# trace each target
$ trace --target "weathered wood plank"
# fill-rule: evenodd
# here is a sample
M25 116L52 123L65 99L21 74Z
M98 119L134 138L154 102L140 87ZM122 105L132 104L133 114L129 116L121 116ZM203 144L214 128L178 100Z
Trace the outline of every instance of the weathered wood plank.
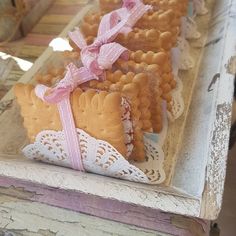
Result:
M48 14L61 14L63 13L65 15L75 15L80 9L79 10L79 6L78 4L72 5L66 5L54 4L53 7L48 10ZM85 4L81 3L81 7L83 7L83 5Z
M46 0L39 0L41 1L37 1L37 2L27 15L26 15L22 21L21 27L24 34L25 35L28 33L39 20L48 8L50 7L54 0L50 0L44 1Z
M48 14L46 15L41 18L39 23L42 24L56 24L54 25L61 24L68 24L69 22L73 17L73 15L56 14Z
M110 219L148 229L176 235L192 235L193 233L203 235L207 232L207 222L191 218L187 218L183 216L166 213L160 211L139 206L131 205L113 200L105 199L94 196L93 195L89 196L85 194L73 192L67 192L63 190L37 185L11 179L0 178L0 193L9 196L15 196L20 199L45 203L56 206L96 216L100 218Z
M88 3L88 0L69 0L71 1L65 0L56 0L56 4L59 5L71 5L80 4L84 4Z
M18 54L18 57L24 58L27 57L37 58L45 51L47 47L46 46L42 46L28 45L25 44L22 48Z
M64 24L56 24L58 25L52 24L44 24L38 23L31 31L31 33L43 34L48 35L55 35L59 33L57 32L61 32L65 26Z
M35 34L31 33L27 35L24 39L25 44L29 45L40 46L48 46L51 40L57 36L55 35L49 35ZM29 57L28 55L27 57Z
M27 235L31 236L40 235L59 235L64 236L91 235L102 236L107 235L128 236L126 235L135 236L168 236L169 234L160 233L156 231L149 230L138 227L106 220L99 218L58 208L38 203L31 202L17 199L17 198L1 195L0 198L0 232L16 233L16 235Z
M231 58L236 56L236 15L236 1L231 0L227 6L225 11L221 11L221 9L217 12L227 17L225 24L224 47L220 50L222 50L219 69L220 77L215 86L215 91L216 95L215 100L216 105L212 113L212 131L209 138L210 141L209 146L209 156L207 164L205 189L203 197L201 216L205 218L206 216L211 219L216 219L220 211L221 207L224 188L228 150L229 132L231 124L231 115L233 99L234 85L235 74L228 70ZM236 69L236 64L232 67Z

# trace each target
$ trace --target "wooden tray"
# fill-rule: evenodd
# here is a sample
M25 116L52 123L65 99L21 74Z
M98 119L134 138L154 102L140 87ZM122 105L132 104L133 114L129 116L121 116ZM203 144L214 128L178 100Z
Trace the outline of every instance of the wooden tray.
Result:
M233 73L230 69L235 53L235 44L234 39L236 38L235 19L232 17L236 10L236 4L231 0L215 1L214 12L211 16L210 25L202 28L204 30L208 29L209 33L207 41L196 41L191 43L193 47L192 53L196 53L202 58L201 63L197 63L195 69L182 75L184 86L184 94L186 109L182 117L170 126L167 144L172 148L168 150L166 165L169 170L166 183L161 186L150 186L86 173L82 173L60 167L30 161L24 158L20 154L16 154L23 143L25 135L17 108L14 104L2 113L0 120L2 137L0 141L0 176L36 183L42 186L63 189L69 194L71 192L87 194L88 199L92 195L109 200L113 199L118 201L170 212L209 219L215 219L219 212L221 205L227 155L233 92ZM33 75L43 68L45 64L55 60L56 55L49 47L36 62L32 68L21 78L20 82L31 82ZM65 37L67 32L73 28L94 5L87 4L74 18L59 37ZM2 107L13 99L12 90L1 101ZM213 7L214 1L210 0L206 2ZM204 43L203 50L199 48ZM196 77L194 71L199 71Z

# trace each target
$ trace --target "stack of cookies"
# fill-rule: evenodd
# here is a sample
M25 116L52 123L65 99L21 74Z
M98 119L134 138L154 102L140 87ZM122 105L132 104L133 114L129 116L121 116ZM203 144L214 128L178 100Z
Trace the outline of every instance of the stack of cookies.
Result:
M135 26L131 32L127 34L119 34L114 40L130 50L130 57L128 62L120 60L116 63L114 68L118 69L125 73L131 71L135 73L140 72L147 73L152 68L149 74L151 83L151 92L153 100L151 101L153 131L159 133L162 129L163 124L162 119L162 102L163 100L167 102L167 109L171 112L172 97L171 92L176 86L176 82L172 71L171 50L177 43L177 38L180 34L181 18L183 16L187 13L188 0L183 1L179 0L172 1L168 0L164 1L155 0L153 1L146 1L145 3L153 5L153 9L144 14L140 20L135 25ZM100 0L100 11L90 13L85 16L80 26L81 30L86 38L88 43L92 43L97 34L100 21L106 12L122 7L122 1L110 0ZM75 51L79 49L72 44Z
M148 3L154 6L153 10L148 12L137 22L133 31L125 35L120 33L114 41L119 43L124 46L129 50L129 60L118 59L109 70L105 71L105 81L93 80L85 83L74 90L71 94L70 101L75 122L75 127L82 129L90 135L95 138L103 140L109 143L128 160L145 161L145 151L143 137L145 132L160 133L163 127L163 112L166 112L165 103L168 110L171 111L172 91L176 86L176 82L172 73L171 48L175 47L180 26L180 17L185 14L187 1L177 0L153 0ZM24 119L24 125L27 129L30 142L34 142L38 133L43 130L62 130L59 114L57 110L57 106L53 104L47 104L35 95L34 86L19 84L15 86L15 94L18 102L21 108L21 113ZM107 0L100 0L100 12L90 13L84 17L83 21L80 27L85 37L88 44L92 43L97 35L98 27L102 17L108 11L121 6L121 1ZM37 75L34 79L39 83L49 86L53 86L64 77L67 72L63 67L59 68L49 68L46 73ZM80 61L80 50L72 41L71 44L74 48L72 52L65 52L65 56L72 61Z

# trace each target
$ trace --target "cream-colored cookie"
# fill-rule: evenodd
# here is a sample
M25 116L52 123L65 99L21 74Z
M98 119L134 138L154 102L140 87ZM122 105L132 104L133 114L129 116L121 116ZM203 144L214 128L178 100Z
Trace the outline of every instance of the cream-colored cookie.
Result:
M106 71L106 80L102 82L96 81L94 80L89 82L86 86L91 87L97 89L109 91L119 91L124 98L130 103L131 109L131 116L133 124L134 134L134 149L131 155L131 159L139 161L143 161L145 157L144 147L143 140L143 131L151 132L152 130L151 114L150 107L150 97L148 76L143 73L137 73L137 74L129 72L125 74L118 70L113 72L109 71Z
M140 73L145 73L147 77L148 75L149 81L149 92L151 95L150 103L151 119L153 131L159 133L161 130L163 126L162 121L162 103L163 99L162 96L163 94L161 86L162 82L162 78L160 75L160 70L159 66L155 64L149 65L143 62L139 63L135 63L134 61L124 61L120 59L115 63L114 67L121 70L125 73L127 73L131 71L137 74Z
M108 92L104 91L98 92L94 90L90 89L84 92L79 87L72 92L70 100L76 127L83 129L89 134L94 137L108 142L112 145L124 156L126 155L127 149L126 151L124 129L121 117L121 93L117 92ZM36 135L43 130L62 130L62 128L57 106L52 104L48 104L44 102L35 95L34 86L32 85L17 84L14 88L15 96L16 94L17 101L21 108L21 114L24 119L24 125L28 132L28 137L32 143L35 139Z

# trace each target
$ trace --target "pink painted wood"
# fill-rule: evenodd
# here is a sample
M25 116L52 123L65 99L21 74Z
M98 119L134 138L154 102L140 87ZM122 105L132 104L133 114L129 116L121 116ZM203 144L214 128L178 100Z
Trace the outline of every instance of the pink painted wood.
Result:
M35 34L31 33L27 35L24 39L25 43L29 45L42 46L48 46L51 41L57 36L55 35L49 35Z
M60 5L54 4L56 5L52 5L54 6L48 10L47 14L57 14L72 15L76 14L78 12L79 4L71 5L63 5L63 8L62 5ZM82 3L81 6L83 5Z
M17 199L18 198L26 200L39 202L79 212L84 213L102 218L132 225L175 235L188 236L193 235L190 228L191 227L181 228L173 224L174 218L178 221L184 220L198 224L202 229L202 233L207 232L208 222L200 219L186 217L172 214L152 209L115 201L116 200L105 199L92 195L88 195L81 193L52 188L25 182L20 180L0 177L0 192L8 195L15 196L18 189ZM15 191L11 191L13 187Z

